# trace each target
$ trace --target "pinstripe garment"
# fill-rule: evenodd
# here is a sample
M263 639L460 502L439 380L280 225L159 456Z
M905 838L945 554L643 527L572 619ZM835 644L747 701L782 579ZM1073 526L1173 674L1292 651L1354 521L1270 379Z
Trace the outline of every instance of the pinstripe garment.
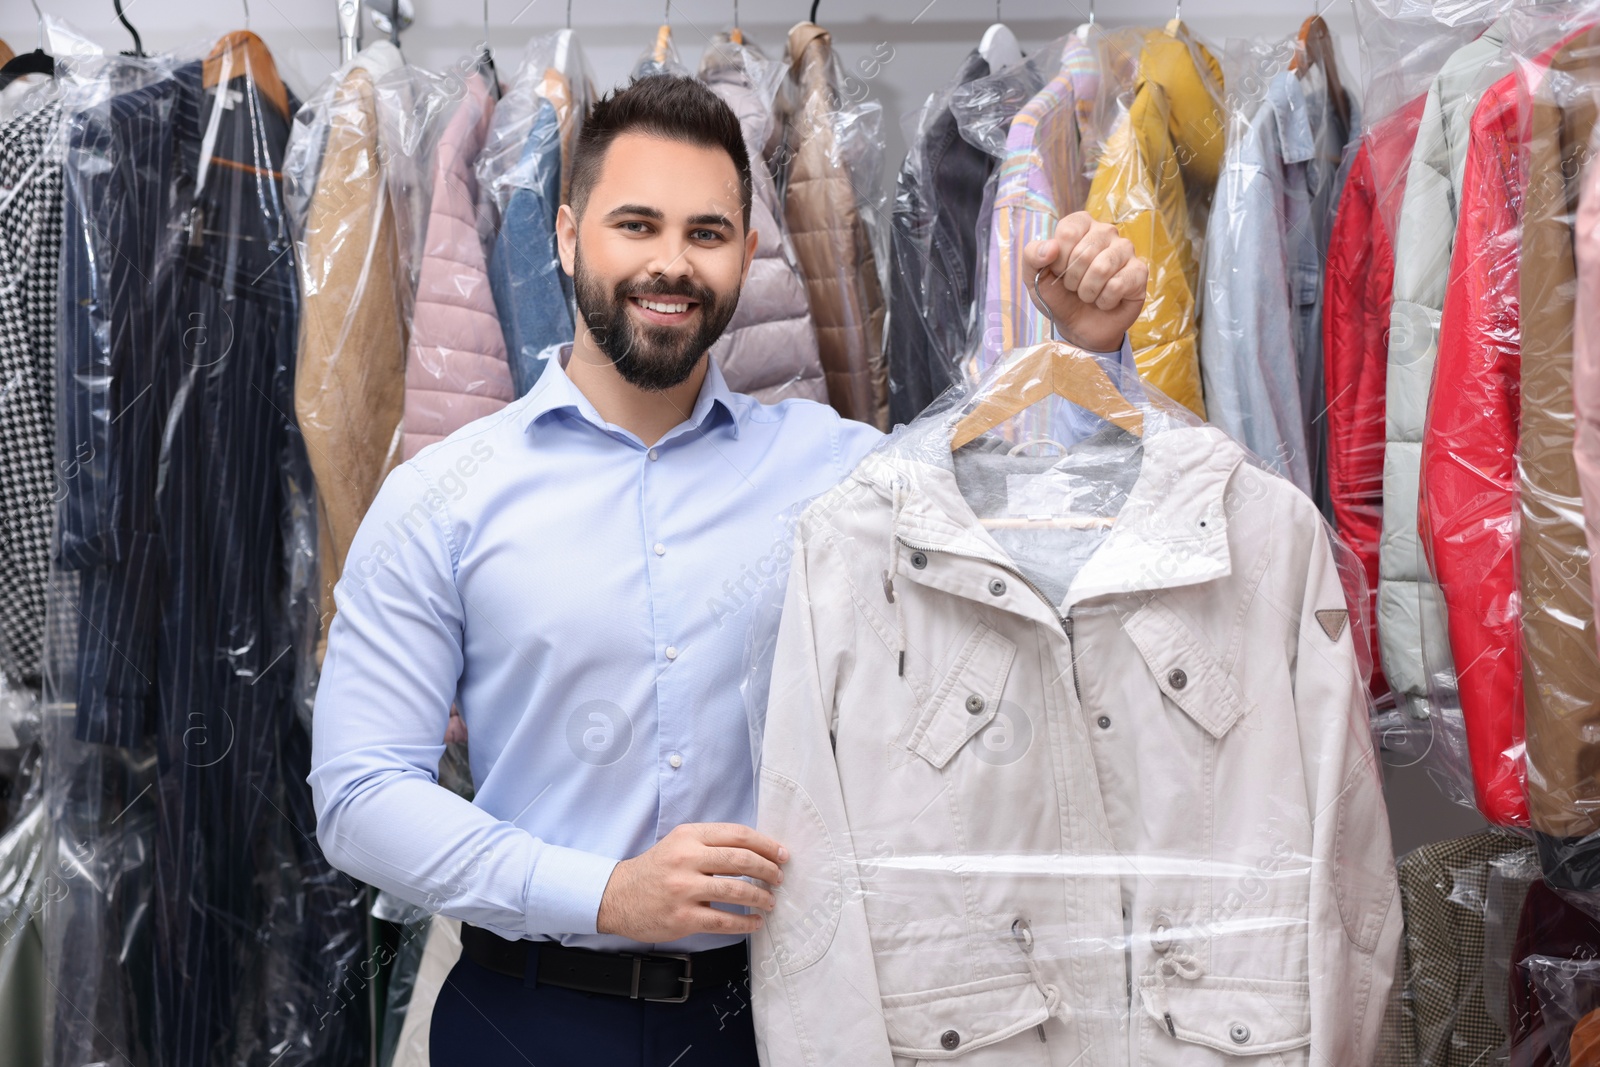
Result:
M287 618L282 528L290 504L285 480L304 470L292 410L299 293L281 195L281 160L295 106L269 64L206 89L196 62L73 118L68 148L59 447L71 469L61 501L59 563L81 579L75 687L78 738L155 753L155 778L147 794L130 791L127 817L150 820L150 860L121 873L116 893L141 905L123 911L116 939L134 946L130 964L106 958L98 982L124 984L136 1032L135 1061L174 1067L218 1063L355 1064L364 1060L366 1021L359 1003L348 1008L330 994L365 947L354 883L330 870L316 846L308 786L309 740L292 707L295 641Z

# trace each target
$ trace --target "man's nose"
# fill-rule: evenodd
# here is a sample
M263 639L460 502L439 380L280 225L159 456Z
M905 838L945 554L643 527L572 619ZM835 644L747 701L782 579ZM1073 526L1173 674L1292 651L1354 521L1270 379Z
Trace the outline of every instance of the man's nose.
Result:
M670 281L694 277L691 253L692 245L685 238L663 234L654 242L646 269L652 280L664 278Z

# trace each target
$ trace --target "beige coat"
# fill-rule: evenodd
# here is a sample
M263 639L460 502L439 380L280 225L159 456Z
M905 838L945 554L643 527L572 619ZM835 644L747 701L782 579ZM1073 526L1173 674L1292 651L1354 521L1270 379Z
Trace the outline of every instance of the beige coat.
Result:
M1327 530L1311 502L1284 480L1247 464L1241 449L1214 427L1178 426L1137 440L1113 430L1073 449L1088 460L1060 476L1040 473L1055 457L950 456L948 423L930 418L868 457L848 481L813 504L799 523L762 741L757 825L792 851L770 920L752 939L753 1010L764 1067L902 1067L933 1060L999 1067L1270 1064L1360 1065L1372 1059L1402 929L1389 831L1348 613ZM968 499L1002 501L980 511L1016 515L1037 477L1093 498L1115 482L1126 495L1112 524L1037 533L980 521Z
M322 590L322 630L316 651L319 664L335 609L332 590L339 578L353 535L388 471L399 461L405 388L406 327L402 308L395 221L381 163L377 106L371 73L358 66L347 75L332 99L328 136L310 203L300 265L303 305L295 387L296 414L316 481Z

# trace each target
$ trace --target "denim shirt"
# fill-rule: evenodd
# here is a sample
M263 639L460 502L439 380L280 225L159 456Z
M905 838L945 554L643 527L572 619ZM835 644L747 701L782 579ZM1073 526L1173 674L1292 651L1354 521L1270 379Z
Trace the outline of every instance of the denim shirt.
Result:
M544 369L543 350L573 337L570 285L558 259L554 221L560 198L561 136L556 109L547 101L541 100L521 157L509 179L515 188L507 205L504 218L490 258L489 276L496 307L504 331L515 393L519 397L528 393Z
M1208 418L1315 499L1328 514L1321 335L1322 263L1337 190L1336 176L1349 130L1332 107L1325 78L1314 66L1306 77L1281 71L1241 137L1229 144L1208 227L1202 301L1201 360Z

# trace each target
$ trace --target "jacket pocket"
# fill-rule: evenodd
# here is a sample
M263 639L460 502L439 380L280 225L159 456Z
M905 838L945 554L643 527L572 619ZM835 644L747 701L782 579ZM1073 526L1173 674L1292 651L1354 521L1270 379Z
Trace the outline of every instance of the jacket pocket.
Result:
M1190 980L1164 980L1148 975L1140 978L1140 992L1148 1023L1143 1062L1166 1065L1215 1062L1214 1056L1199 1053L1199 1046L1232 1057L1267 1056L1305 1047L1310 1044L1310 988L1308 982L1205 976Z
M920 713L913 721L904 746L938 768L943 768L960 748L995 718L1016 651L1016 645L984 622L978 621L954 662L939 681Z
M1175 612L1158 602L1151 602L1122 620L1123 629L1137 648L1163 694L1214 738L1220 740L1246 711L1247 706L1237 687L1222 666L1213 650L1197 638Z
M885 996L881 999L891 1051L897 1056L923 1061L953 1060L1020 1035L1018 1048L994 1051L1003 1054L992 1062L1019 1065L1049 1063L1047 1047L1031 1031L1051 1016L1044 996L1027 973L995 977L934 990Z

